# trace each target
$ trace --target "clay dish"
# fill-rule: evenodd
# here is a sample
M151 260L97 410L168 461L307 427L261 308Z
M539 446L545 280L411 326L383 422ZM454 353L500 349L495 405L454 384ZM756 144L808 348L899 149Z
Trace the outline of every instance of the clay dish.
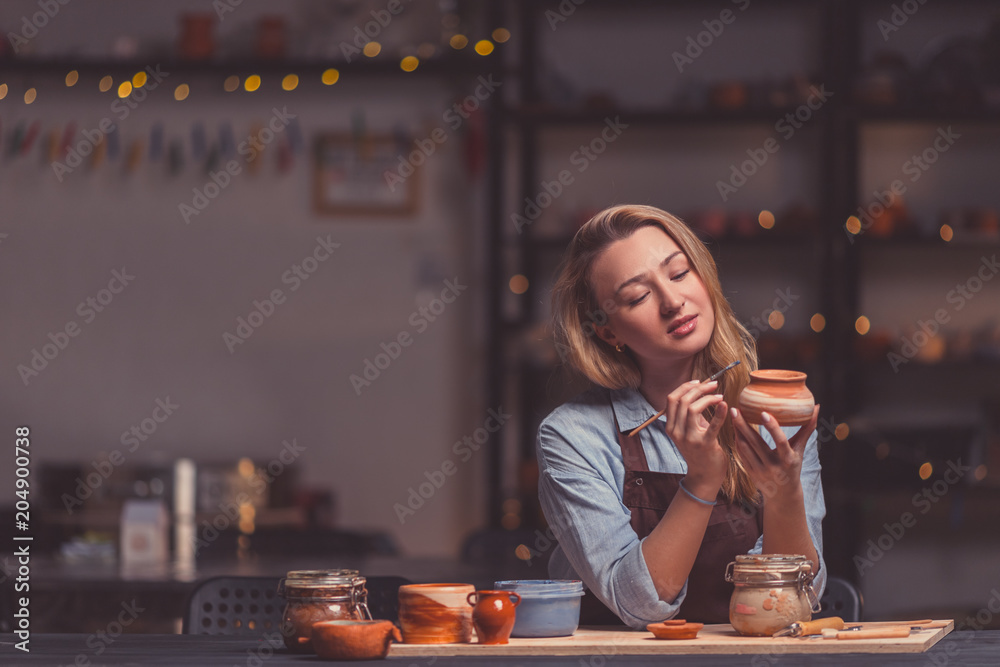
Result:
M392 640L400 642L402 638L399 630L390 620L332 620L316 622L312 627L311 641L313 649L320 658L331 660L364 660L385 658Z
M676 640L691 639L695 639L704 625L703 623L689 623L682 620L670 620L662 622L649 624L645 627L658 639L672 639Z

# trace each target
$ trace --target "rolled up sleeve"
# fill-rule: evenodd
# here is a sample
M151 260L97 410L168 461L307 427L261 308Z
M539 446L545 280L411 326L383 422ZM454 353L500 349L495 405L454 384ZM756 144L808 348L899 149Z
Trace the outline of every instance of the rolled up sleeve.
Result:
M624 505L611 469L587 460L556 428L543 423L538 435L538 453L540 465L539 498L547 520L559 542L559 549L574 572L594 594L629 626L642 629L648 624L675 616L686 594L686 583L676 600L669 603L660 600L642 554L641 542L630 524L630 511ZM561 562L554 553L552 565L558 570ZM551 575L561 578L565 573L554 571Z

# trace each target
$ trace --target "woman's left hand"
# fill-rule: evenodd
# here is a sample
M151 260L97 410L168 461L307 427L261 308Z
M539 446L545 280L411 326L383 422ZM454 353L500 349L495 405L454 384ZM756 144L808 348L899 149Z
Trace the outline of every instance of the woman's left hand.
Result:
M738 409L732 408L730 413L734 423L736 436L736 448L749 475L763 495L765 503L770 499L777 499L801 493L801 482L800 477L805 447L817 423L820 408L816 405L810 421L802 427L789 439L774 418L766 412L762 414L763 425L774 440L776 447L772 450L757 429L746 422Z

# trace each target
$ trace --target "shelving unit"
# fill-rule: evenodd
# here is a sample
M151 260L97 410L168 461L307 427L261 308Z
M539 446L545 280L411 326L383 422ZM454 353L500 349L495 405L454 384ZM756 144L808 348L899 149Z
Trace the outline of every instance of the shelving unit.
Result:
M863 314L877 319L878 313L865 313L867 254L913 247L944 253L981 248L979 243L918 236L881 239L846 233L845 223L868 199L863 195L862 165L866 155L861 132L870 125L973 123L992 128L1000 126L1000 108L935 108L906 104L889 107L868 106L855 101L854 88L867 63L862 62L864 32L862 24L877 7L862 0L818 0L796 5L816 27L821 56L813 78L835 93L801 133L811 133L809 146L783 147L782 151L809 151L817 179L810 202L819 215L815 226L792 236L773 230L745 238L730 236L708 242L719 263L725 289L739 283L739 277L724 274L743 253L758 256L760 262L802 261L813 266L811 299L827 323L818 335L807 331L805 348L815 349L815 360L800 359L800 367L810 373L810 385L829 423L842 425L822 449L828 497L827 533L838 538L827 545L827 560L832 570L853 575L852 557L861 538L856 520L867 483L855 475L866 434L847 435L851 422L873 398L863 392L881 372L885 354L864 357L858 352L873 340L857 333L855 322ZM538 235L533 225L520 235L496 229L495 261L506 269L496 284L498 309L493 312L491 356L507 365L503 383L493 391L496 399L516 397L520 429L504 446L515 451L521 487L514 493L508 477L504 491L523 509L518 514L495 504L493 522L536 528L544 521L533 504L532 471L536 427L547 412L579 390L581 385L566 385L554 364L537 353L546 334L542 327L547 318L547 282L569 240L569 234ZM542 172L546 132L598 129L605 118L618 116L631 127L678 133L719 133L736 128L768 128L796 106L740 109L619 108L606 102L597 108L559 106L545 102L540 41L544 36L543 12L552 7L524 1L517 6L519 48L516 70L522 73L518 101L507 100L498 126L507 128L518 180L515 196L508 196L500 224L509 227L513 206L538 196L540 182L552 180L554 173ZM692 3L651 4L638 2L614 3L614 9L649 11L651 23L664 12L681 11L690 20ZM1000 378L1000 365L971 368L973 362L956 362L953 371L978 381ZM767 331L760 340L763 366L775 365L770 350L782 347L786 338ZM506 281L518 272L528 278L526 292L512 297ZM915 468L886 479L897 487L920 483ZM983 399L1000 405L1000 381L977 390ZM761 2L753 9L763 13L790 10L786 2ZM916 372L902 381L932 396ZM575 11L609 11L610 3L593 2ZM923 367L920 372L948 371L945 365ZM718 9L704 7L705 20L715 18ZM617 189L610 183L606 203L612 203ZM747 147L739 144L731 149L735 157ZM634 66L656 68L654 63L636 62ZM671 148L664 147L664 160L671 159ZM916 271L924 275L934 267L918 267ZM655 192L644 203L658 204ZM737 296L732 299L738 313L742 306ZM569 20L557 29L573 30ZM918 459L923 451L915 447L912 458ZM1000 200L987 203L1000 210ZM912 320L929 314L915 312ZM996 241L985 248L1000 249Z

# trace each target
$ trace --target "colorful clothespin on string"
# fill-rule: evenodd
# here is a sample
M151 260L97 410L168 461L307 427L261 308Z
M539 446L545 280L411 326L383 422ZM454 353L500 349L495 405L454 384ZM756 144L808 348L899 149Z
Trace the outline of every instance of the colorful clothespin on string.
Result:
M94 169L98 168L104 161L107 155L108 147L108 135L105 134L101 136L97 143L93 146L93 150L91 154L91 168Z
M247 167L250 172L256 174L259 170L264 161L264 155L267 150L267 145L262 145L259 141L251 144L251 152L247 159ZM250 130L250 137L260 137L262 127L259 123L255 123Z
M169 142L168 157L168 166L170 175L177 175L183 169L184 163L184 159L183 142L179 139L174 139Z
M20 146L19 155L23 156L27 154L31 149L41 130L41 121L35 120L29 127L23 141Z
M47 161L50 164L57 161L60 155L59 151L60 147L60 134L57 128L53 128L48 132L45 143L46 149L43 155L43 161Z
M131 173L137 170L142 159L143 149L142 140L137 138L131 141L126 152L126 157L124 167L125 173Z

